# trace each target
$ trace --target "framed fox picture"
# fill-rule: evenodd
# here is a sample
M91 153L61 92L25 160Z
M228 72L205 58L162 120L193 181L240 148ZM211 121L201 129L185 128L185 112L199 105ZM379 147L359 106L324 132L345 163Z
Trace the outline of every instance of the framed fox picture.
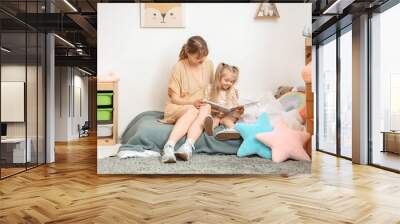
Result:
M184 27L184 8L182 3L141 3L140 7L141 13L141 27L174 28L180 28Z

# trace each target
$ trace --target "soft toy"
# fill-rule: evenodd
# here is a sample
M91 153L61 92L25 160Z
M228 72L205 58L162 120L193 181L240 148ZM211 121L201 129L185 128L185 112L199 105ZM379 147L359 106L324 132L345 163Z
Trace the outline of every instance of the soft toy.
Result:
M239 131L241 135L244 140L238 150L237 156L242 157L253 155L257 155L263 158L267 159L271 159L271 149L255 139L257 134L272 131L272 126L266 113L262 113L255 124L236 123L235 128Z
M305 143L309 140L310 134L306 132L302 131L296 131L291 129L282 121L281 121L274 124L274 128L272 132L268 132L262 133L256 135L256 139L262 142L267 146L271 148L272 152L272 161L277 163L282 162L288 159L300 160L309 161L311 160L309 156L303 147Z
M299 110L299 111L304 107L306 106L306 97L304 93L298 92L290 92L285 94L278 99L279 101L282 105L285 111L289 111L295 109Z
M294 87L286 86L279 86L274 96L278 99L279 98L283 95L289 92L291 92Z

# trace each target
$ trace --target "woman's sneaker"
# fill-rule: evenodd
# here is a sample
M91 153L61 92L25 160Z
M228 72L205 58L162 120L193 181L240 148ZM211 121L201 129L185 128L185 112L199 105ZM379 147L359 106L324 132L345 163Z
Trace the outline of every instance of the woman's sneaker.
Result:
M185 142L184 144L179 147L179 148L175 153L176 156L181 159L185 161L191 160L190 159L192 155L192 151L194 150L194 146L190 143L189 142Z
M166 144L163 149L162 151L161 160L164 163L174 163L176 162L176 158L174 152L174 147L172 145L168 144Z
M204 125L204 129L207 135L209 136L213 136L213 119L211 115L209 115L205 118Z
M227 128L222 130L217 133L216 134L216 139L221 141L226 140L231 140L240 139L241 137L240 133L235 129L233 128Z

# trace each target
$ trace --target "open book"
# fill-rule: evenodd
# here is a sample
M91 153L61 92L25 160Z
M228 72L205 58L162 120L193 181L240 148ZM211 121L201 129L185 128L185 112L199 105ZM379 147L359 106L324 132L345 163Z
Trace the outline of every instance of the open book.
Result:
M234 111L242 107L246 107L257 104L259 101L244 100L240 100L239 103L239 105L234 107L229 108L211 101L207 100L205 100L205 104L206 103L210 104L213 109L226 113L229 113Z

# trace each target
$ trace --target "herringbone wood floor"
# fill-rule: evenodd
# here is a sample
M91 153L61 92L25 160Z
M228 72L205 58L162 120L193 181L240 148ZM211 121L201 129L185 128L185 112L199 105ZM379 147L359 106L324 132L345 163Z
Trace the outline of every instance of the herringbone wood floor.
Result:
M313 174L292 177L250 176L120 176L97 176L96 171L96 143L94 139L87 139L83 141L57 145L56 163L40 167L7 179L0 182L0 223L158 223L374 223L400 223L400 175L381 170L373 167L353 165L348 161L320 153L313 153Z

